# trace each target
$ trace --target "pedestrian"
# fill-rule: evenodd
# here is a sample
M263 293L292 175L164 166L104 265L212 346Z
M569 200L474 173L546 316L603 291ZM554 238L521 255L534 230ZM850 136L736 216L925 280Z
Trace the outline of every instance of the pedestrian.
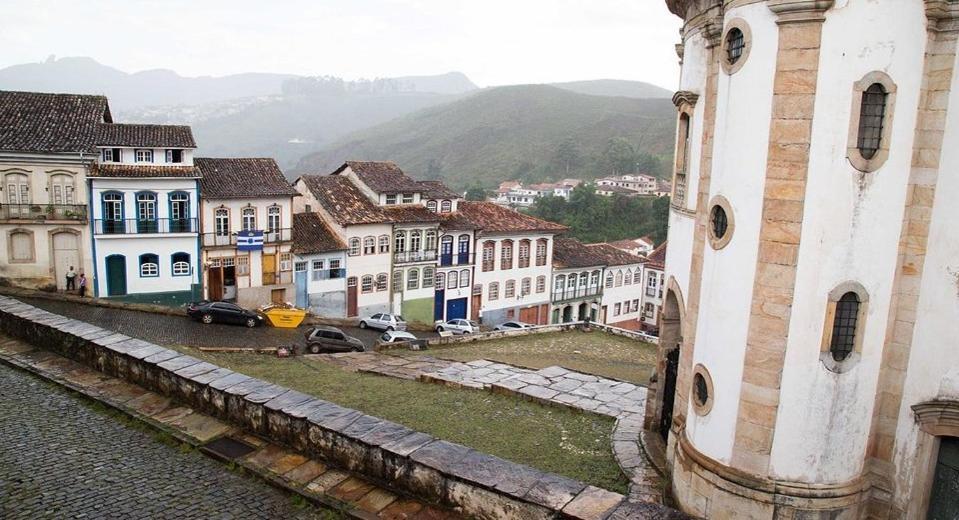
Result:
M85 296L86 283L87 283L86 279L85 274L81 272L79 276L78 288L78 292L81 297Z
M75 280L77 274L74 270L74 266L69 266L69 270L66 274L66 290L68 291L76 289Z

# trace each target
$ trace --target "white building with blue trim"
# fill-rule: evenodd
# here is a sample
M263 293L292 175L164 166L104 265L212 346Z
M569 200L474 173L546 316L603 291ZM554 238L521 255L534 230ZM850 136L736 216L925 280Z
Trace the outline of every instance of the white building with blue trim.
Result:
M143 303L179 305L198 298L201 285L198 210L200 172L193 164L193 153L196 146L189 126L100 123L97 132L98 159L88 175L88 191L94 272L91 284L93 295Z

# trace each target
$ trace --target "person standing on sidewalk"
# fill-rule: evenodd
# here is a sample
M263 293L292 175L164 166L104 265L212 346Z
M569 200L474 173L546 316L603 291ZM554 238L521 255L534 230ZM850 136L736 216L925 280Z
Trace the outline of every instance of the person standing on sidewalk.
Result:
M68 291L76 289L75 280L77 274L74 270L74 266L70 266L68 271L66 274L66 290Z
M79 278L78 289L78 293L81 297L85 296L86 282L86 278L84 273L80 273Z

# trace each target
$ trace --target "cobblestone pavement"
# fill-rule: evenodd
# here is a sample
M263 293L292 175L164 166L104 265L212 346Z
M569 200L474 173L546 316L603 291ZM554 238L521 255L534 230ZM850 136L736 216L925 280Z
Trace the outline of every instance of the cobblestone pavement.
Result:
M159 442L149 434L127 426L112 417L95 412L79 398L62 389L0 364L0 519L66 518L174 518L178 519L283 518L328 518L321 510L296 508L288 495L263 483L231 472L218 463L196 452L186 452Z
M79 304L72 302L17 296L19 300L51 312L90 323L134 337L162 345L181 345L201 347L270 348L294 344L301 345L305 344L304 334L310 327L304 326L293 329L287 329L264 326L251 329L235 325L213 324L206 325L185 317L146 313L139 311L110 308ZM356 337L370 347L382 333L371 329L361 329L357 327L340 327L346 334ZM434 337L435 333L414 331L416 337Z

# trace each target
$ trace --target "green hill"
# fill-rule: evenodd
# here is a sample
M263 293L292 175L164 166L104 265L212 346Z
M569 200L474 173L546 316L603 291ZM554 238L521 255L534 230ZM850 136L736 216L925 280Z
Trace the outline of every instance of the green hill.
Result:
M668 98L644 99L587 95L545 85L525 85L486 89L452 102L420 110L385 123L353 133L301 159L292 174L329 172L347 159L368 160L394 160L412 176L423 179L442 179L455 188L477 185L492 187L503 180L515 178L530 182L571 177L590 179L615 173L644 170L665 176L672 151L675 123L675 110Z

